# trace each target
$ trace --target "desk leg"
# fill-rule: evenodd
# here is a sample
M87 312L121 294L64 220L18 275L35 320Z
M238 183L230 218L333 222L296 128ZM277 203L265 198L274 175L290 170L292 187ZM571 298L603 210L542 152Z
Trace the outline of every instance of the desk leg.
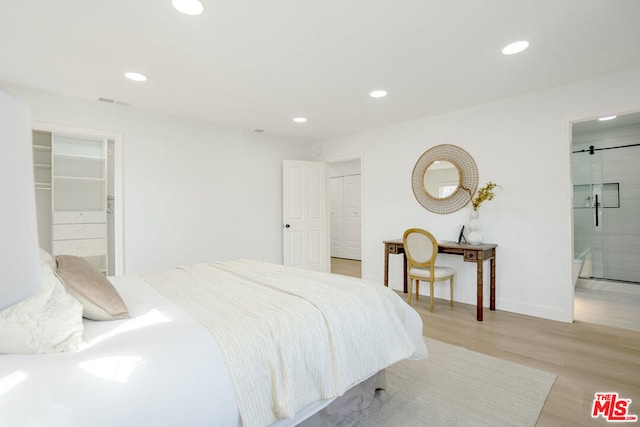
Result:
M483 321L483 260L478 258L477 263L477 321Z
M494 256L490 261L490 310L494 310L495 311L495 279L496 265L495 254Z
M385 249L384 270L384 286L388 287L388 279L389 259L389 249L387 245L385 245Z
M407 286L408 285L407 280L407 267L408 269L407 262L407 258L405 253L403 252L402 257L403 255L403 287L405 295L408 291Z

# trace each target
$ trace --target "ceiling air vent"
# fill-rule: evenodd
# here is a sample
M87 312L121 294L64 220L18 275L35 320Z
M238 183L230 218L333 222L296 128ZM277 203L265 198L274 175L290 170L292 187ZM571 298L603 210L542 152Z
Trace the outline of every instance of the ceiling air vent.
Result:
M99 97L98 100L100 102L118 105L125 106L130 106L130 104L125 102L102 97Z

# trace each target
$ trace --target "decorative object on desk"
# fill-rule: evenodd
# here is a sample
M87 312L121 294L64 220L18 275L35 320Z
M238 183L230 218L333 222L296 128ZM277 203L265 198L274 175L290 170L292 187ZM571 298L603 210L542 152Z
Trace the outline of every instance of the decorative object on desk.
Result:
M443 144L432 147L423 154L416 163L412 175L412 187L415 197L422 206L432 212L444 214L454 212L468 204L477 187L478 181L478 170L473 158L463 149L454 145Z
M470 231L467 237L467 241L471 244L479 244L482 240L482 236L480 232L481 225L480 222L480 218L478 209L483 202L488 200L492 200L495 195L493 191L498 185L490 181L480 189L472 200L472 207L473 209L470 213L470 217L468 227Z
M457 241L458 244L460 244L464 239L466 243L466 239L464 235L465 227L463 224L460 229Z
M466 239L469 244L475 245L480 244L482 240L482 236L480 232L480 224L479 211L475 210L471 210L470 215L468 226L469 232Z
M477 211L483 201L488 200L492 200L495 195L493 191L498 185L490 181L486 185L479 190L475 197L472 201L473 211Z

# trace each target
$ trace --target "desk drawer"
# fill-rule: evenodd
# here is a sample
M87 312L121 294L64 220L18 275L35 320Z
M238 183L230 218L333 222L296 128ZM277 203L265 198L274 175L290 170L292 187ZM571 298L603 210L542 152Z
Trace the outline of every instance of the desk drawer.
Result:
M107 238L107 228L106 224L67 224L63 225L53 225L53 241L63 240L87 239L98 238Z
M402 243L397 243L399 244L390 243L392 244L387 244L386 248L387 246L388 253L393 254L400 254L404 253L404 247Z
M53 241L53 255L73 255L82 257L104 255L107 253L107 240L104 238L97 239L67 240Z
M477 261L478 257L478 255L477 251L473 250L465 250L464 253L464 261Z

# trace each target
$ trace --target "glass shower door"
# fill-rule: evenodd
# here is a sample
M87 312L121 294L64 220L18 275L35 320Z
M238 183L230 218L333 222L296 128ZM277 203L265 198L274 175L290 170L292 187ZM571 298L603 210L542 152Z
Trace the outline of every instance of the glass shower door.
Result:
M574 257L583 261L580 277L587 278L591 277L600 278L605 277L604 264L604 241L603 178L603 163L602 154L596 151L592 154L588 151L573 153L574 207Z

